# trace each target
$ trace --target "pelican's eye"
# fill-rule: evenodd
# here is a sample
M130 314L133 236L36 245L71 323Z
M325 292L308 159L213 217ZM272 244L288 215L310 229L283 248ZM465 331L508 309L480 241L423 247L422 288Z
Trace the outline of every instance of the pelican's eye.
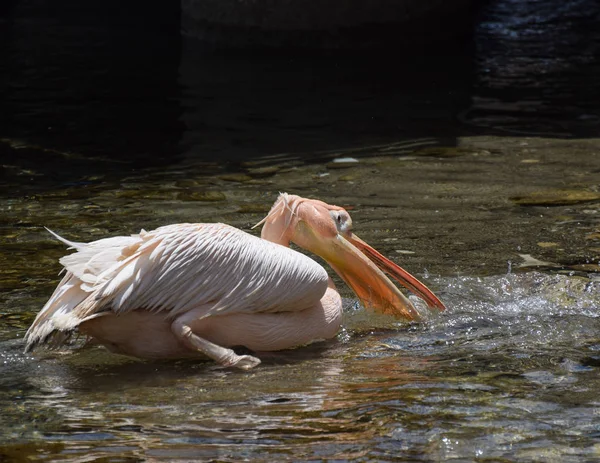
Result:
M340 211L330 211L330 215L334 222L338 231L338 232L345 233L349 232L351 229L352 223L351 219L349 215L346 211L342 210Z

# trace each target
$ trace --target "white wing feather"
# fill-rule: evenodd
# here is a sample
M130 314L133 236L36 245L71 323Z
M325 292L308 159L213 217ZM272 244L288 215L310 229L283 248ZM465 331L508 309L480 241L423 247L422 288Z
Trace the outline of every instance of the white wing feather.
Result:
M182 224L160 228L142 236L143 242L135 252L121 263L102 273L96 285L96 301L110 304L110 308L117 313L142 308L159 311L167 311L173 316L207 304L214 305L207 315L230 312L264 312L301 310L318 301L325 293L328 278L324 269L310 258L290 249L255 237L229 226L221 224Z

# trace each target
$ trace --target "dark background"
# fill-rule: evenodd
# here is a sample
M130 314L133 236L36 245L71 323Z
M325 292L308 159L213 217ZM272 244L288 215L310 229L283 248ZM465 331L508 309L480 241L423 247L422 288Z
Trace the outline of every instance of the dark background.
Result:
M425 49L418 44L436 31L425 28L414 38L415 48L388 41L372 52L343 53L310 51L232 52L210 50L196 41L182 38L179 4L173 1L59 0L11 0L0 5L0 153L6 165L47 170L58 176L66 169L77 169L79 159L110 158L122 161L117 170L170 164L191 158L223 161L233 167L250 158L286 152L302 153L423 137L434 137L444 144L452 144L455 137L482 133L558 137L596 137L600 127L600 4L593 0L490 0L479 4L457 37L441 40Z

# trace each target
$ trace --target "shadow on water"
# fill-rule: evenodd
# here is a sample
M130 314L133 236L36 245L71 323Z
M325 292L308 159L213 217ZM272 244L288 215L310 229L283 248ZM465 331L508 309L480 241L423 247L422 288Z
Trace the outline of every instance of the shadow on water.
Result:
M8 172L33 171L42 185L77 180L86 172L93 174L113 173L142 166L163 165L175 154L184 127L180 120L178 69L180 59L179 10L176 2L120 2L116 1L83 3L69 0L49 4L36 0L13 2L13 6L0 19L0 29L3 39L0 48L0 95L2 136L6 139L1 149L3 164L16 167Z
M497 134L572 137L596 137L600 127L600 7L596 2L584 0L544 1L499 0L486 2L475 28L475 82L472 92L472 106L459 116L463 122L490 130Z
M470 40L455 41L446 47L411 56L389 47L374 56L358 55L281 54L268 56L207 53L194 41L181 42L179 31L179 7L173 2L154 2L151 8L143 2L86 2L63 1L48 7L41 1L13 2L5 7L0 25L2 35L0 85L2 156L10 174L33 171L41 175L36 179L40 188L49 183L79 181L95 173L119 176L136 169L171 165L185 159L199 162L216 160L236 170L243 161L275 155L309 160L321 153L331 156L358 148L354 156L369 155L369 146L435 137L430 141L452 146L456 137L476 133L543 133L549 136L586 136L598 132L599 32L594 26L600 13L593 1L572 0L555 9L552 2L489 1L482 10Z
M429 142L453 147L456 137L478 133L545 134L549 136L586 136L596 134L600 123L598 106L600 74L598 18L600 11L594 1L572 0L555 9L553 2L488 1L481 10L470 39L449 42L448 46L413 55L396 51L392 45L373 55L280 54L267 56L203 52L199 43L189 40L183 43L179 35L179 8L176 2L134 2L78 2L67 0L48 6L40 1L6 3L0 25L0 100L3 143L0 147L7 174L24 176L33 171L38 190L59 183L79 182L101 174L117 178L142 168L218 160L229 169L238 170L242 162L257 158L319 160L351 151L353 156L369 156L373 145L407 142L427 136Z

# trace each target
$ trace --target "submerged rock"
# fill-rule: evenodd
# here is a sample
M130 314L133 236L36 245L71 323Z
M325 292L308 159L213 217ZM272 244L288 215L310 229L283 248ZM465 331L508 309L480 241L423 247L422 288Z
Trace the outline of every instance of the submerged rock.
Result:
M542 248L550 248L559 246L559 243L553 242L538 242L537 245Z
M230 174L226 174L218 176L219 179L230 182L243 183L249 182L253 178L249 175L241 173L232 173Z
M511 197L511 201L521 206L553 206L570 205L596 201L600 201L600 193L584 190L545 190L541 191L536 191L527 195Z
M253 178L263 178L272 176L279 172L280 168L279 166L267 166L265 167L261 167L250 169L248 171L248 175Z
M518 264L518 268L537 268L542 267L555 268L559 268L562 266L556 263L544 261L538 259L529 254L518 254L523 259L522 263Z
M463 156L469 154L473 154L475 151L471 149L467 148L451 146L452 147L444 146L433 146L429 147L425 147L411 153L416 156L430 157L451 158Z
M596 264L593 264L588 263L584 264L579 264L573 265L568 268L570 268L577 271L590 272L599 273L600 271L600 265Z
M201 201L210 202L223 201L227 199L224 193L219 191L183 191L178 193L177 199L183 201Z
M326 167L330 169L338 169L357 166L359 164L359 160L355 158L349 157L342 157L338 158L334 158L331 162L327 163Z

